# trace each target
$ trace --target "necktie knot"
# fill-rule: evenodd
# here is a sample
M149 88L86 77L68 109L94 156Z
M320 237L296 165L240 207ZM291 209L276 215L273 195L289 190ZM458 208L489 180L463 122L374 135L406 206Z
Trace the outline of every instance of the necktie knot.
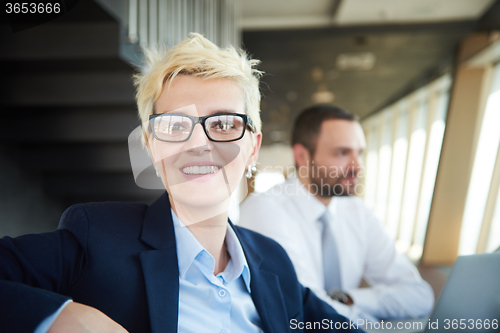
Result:
M331 227L329 226L330 220L330 216L328 211L325 211L318 219L318 220L322 225L322 229Z

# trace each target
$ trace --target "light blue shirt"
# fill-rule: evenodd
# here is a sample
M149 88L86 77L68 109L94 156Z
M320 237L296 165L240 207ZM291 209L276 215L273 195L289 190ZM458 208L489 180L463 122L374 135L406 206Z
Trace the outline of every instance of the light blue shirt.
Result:
M72 302L72 300L68 300L61 306L60 306L58 310L54 313L42 321L37 327L34 331L34 333L46 333L52 325L58 316L67 305Z
M172 210L176 242L179 271L179 306L178 331L182 333L187 332L218 332L222 333L253 332L262 332L260 318L251 297L250 280L250 272L240 243L234 231L228 223L225 240L227 249L231 258L224 271L214 277L215 260L202 246L180 220Z

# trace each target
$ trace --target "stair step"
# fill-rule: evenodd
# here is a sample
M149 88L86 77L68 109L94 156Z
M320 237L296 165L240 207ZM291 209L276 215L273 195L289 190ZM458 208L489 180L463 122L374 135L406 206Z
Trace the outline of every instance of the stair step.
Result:
M105 105L134 103L135 91L131 77L134 71L71 71L40 73L33 72L16 74L5 78L0 86L8 98L0 102L0 104L15 106L50 106L85 105Z
M0 132L0 140L12 142L36 143L65 142L91 142L95 143L114 142L120 142L127 143L129 134L140 124L136 111L124 107L122 112L118 108L114 108L109 111L101 107L93 109L79 109L76 111L43 113L10 113L9 117L5 117L2 121L2 129Z
M132 67L127 63L121 59L115 58L82 58L78 59L46 60L31 60L25 61L21 60L3 61L0 62L0 69L5 76L11 76L26 73L31 73L35 72L39 73L60 72L74 72L78 71L83 72L94 71L121 71L133 73Z
M119 34L120 28L118 22L96 22L88 23L82 22L65 24L51 22L29 29L15 33L3 28L3 32L0 36L0 43L3 49L0 53L0 61L52 60L92 58L105 58L114 57L118 58L119 50Z
M49 172L61 172L65 173L70 172L127 172L131 173L131 165L128 146L126 142L120 143L72 144L66 144L62 143L54 144L42 144L18 145L12 154L20 166L26 169L32 168L36 168L36 172L46 173Z
M150 190L141 188L136 185L132 173L116 174L98 173L100 174L55 174L46 176L43 181L44 189L51 195L66 197L73 197L93 196L100 195L101 197L120 198L120 199L146 197L146 198L159 197L165 190Z

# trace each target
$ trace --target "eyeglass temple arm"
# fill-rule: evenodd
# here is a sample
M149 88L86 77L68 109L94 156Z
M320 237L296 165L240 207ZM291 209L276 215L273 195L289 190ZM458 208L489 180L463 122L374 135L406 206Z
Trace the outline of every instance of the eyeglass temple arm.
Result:
M255 132L256 130L252 121L248 115L247 117L247 124L250 128L252 132Z

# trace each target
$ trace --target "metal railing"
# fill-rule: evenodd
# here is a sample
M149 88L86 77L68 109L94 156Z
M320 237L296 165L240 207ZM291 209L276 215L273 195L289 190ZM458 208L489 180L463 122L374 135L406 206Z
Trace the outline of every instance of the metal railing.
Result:
M238 15L236 0L129 0L128 13L128 42L137 43L142 47L156 47L161 44L165 44L170 47L178 43L187 37L190 32L199 32L216 44L222 47L229 45L240 46L240 34L237 21Z

